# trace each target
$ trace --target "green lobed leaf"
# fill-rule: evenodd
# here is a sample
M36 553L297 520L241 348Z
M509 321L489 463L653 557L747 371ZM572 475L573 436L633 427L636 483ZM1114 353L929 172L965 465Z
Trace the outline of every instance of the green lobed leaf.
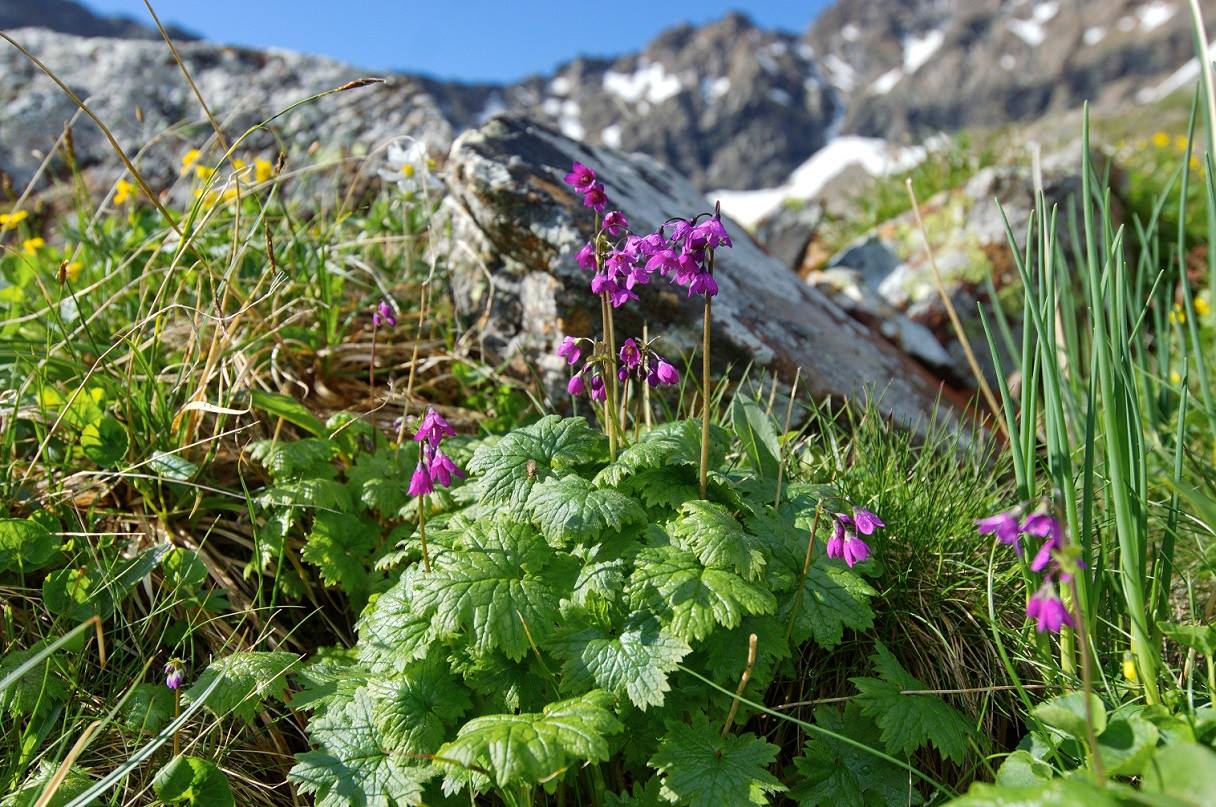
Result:
M399 807L422 804L423 785L437 773L428 762L393 752L393 743L376 726L373 701L366 688L361 688L350 699L336 700L310 722L309 733L314 749L296 756L296 764L287 775L301 793L314 795L316 807Z
M448 782L456 786L470 781L477 790L482 788L472 769L484 771L489 780L500 788L522 785L532 785L549 780L576 762L602 762L610 757L610 748L607 737L620 732L624 728L611 712L612 698L604 691L594 690L578 697L550 704L539 713L487 715L471 720L460 729L456 738L439 749L435 757L448 771Z
M5 518L0 520L0 572L11 571L27 572L39 569L49 562L61 548L61 541L49 532L46 527L32 519L21 519Z
M525 507L533 486L553 475L592 460L601 453L602 436L581 418L563 418L549 414L530 426L512 431L498 441L480 446L468 465L468 472L478 476L483 502L487 504L506 504L518 511Z
M833 648L842 641L844 627L859 631L868 630L873 624L874 615L868 600L877 593L864 579L841 564L831 561L821 554L816 556L802 584L802 596L786 598L781 615L784 620L794 619L792 637L797 643L812 638L825 649Z
M1137 801L1120 797L1133 795L1110 783L1103 788L1083 779L1061 779L1057 778L1044 783L1022 787L1005 787L982 783L973 784L965 795L950 802L951 807L1129 807Z
M275 486L260 493L255 501L262 507L276 507L327 510L338 512L353 512L354 502L347 486L331 479L310 478L298 480Z
M698 499L684 503L680 510L680 515L669 529L674 544L694 554L707 567L730 568L746 580L758 580L763 573L766 561L765 556L759 548L760 541L746 531L723 505Z
M791 789L789 796L802 807L866 807L912 805L922 804L923 798L913 785L906 771L879 756L829 736L813 732L809 737L801 755L793 760L795 768L803 778ZM849 702L842 711L826 705L816 706L814 713L816 726L849 738L878 751L883 751L884 747L877 725L854 703Z
M997 772L995 780L996 784L1003 787L1014 788L1032 787L1050 781L1054 775L1054 770L1049 764L1037 758L1026 749L1017 749L1005 758Z
M1151 794L1161 794L1177 800L1176 804L1194 807L1208 807L1216 803L1216 751L1203 745L1179 743L1161 747L1144 767L1142 782L1142 791Z
M656 619L637 612L629 618L623 630L612 633L597 627L585 628L565 635L548 646L556 656L566 659L562 672L564 681L574 687L595 686L617 695L625 694L634 705L644 711L651 706L661 706L670 687L668 676L692 650L687 643L663 630Z
M467 690L458 682L445 662L441 659L413 664L392 678L375 680L369 684L369 694L374 703L373 716L384 746L397 753L409 755L432 755L442 743L449 730L472 706Z
M718 625L729 628L737 626L744 615L772 613L776 608L776 600L764 585L744 579L730 569L707 568L691 553L674 546L646 547L638 553L634 568L626 587L631 607L635 610L647 610L656 614L673 635L688 642L704 640Z
M576 475L551 477L533 486L527 500L526 509L547 540L554 546L563 546L571 542L585 542L599 536L607 530L619 531L625 526L646 520L646 513L634 499L611 488L594 488L588 480Z
M670 724L657 752L649 763L660 772L663 796L672 802L720 807L744 807L768 804L768 795L787 789L766 769L775 761L779 748L750 733L720 736L719 725L711 724L702 716L689 723Z
M303 478L333 478L337 472L331 462L338 452L338 445L328 438L311 437L294 440L263 440L252 443L249 447L250 457L262 463L277 484Z
M166 481L183 482L188 481L197 475L199 471L198 466L183 457L177 453L156 451L147 459L146 466L154 473Z
M374 674L388 674L424 657L433 638L429 615L414 608L412 594L414 583L422 569L416 566L406 570L399 581L386 591L380 594L366 607L357 624L359 638L357 649L360 663Z
M1085 743L1088 735L1084 692L1069 692L1037 705L1031 712L1032 716L1046 725ZM1094 734L1100 734L1105 730L1107 723L1107 713L1104 705L1095 694L1089 695L1094 723Z
M891 753L909 755L931 743L943 756L960 764L965 760L973 728L967 718L934 694L904 694L910 691L922 691L929 688L903 668L882 642L877 642L875 652L870 659L881 678L855 677L850 679L860 692L856 700L864 713L876 721L881 730L884 744Z
M1138 776L1157 747L1160 733L1155 725L1135 711L1130 711L1124 714L1116 714L1109 719L1104 730L1098 736L1098 747L1104 770L1108 776Z
M5 711L13 717L29 716L38 711L43 711L63 701L67 693L67 687L48 659L44 659L0 692L0 711ZM41 642L27 649L11 652L0 658L0 681L39 653L44 643Z
M700 466L701 420L684 420L661 424L642 435L640 439L623 450L615 462L603 468L593 480L595 485L616 487L629 477L647 469L670 468L676 466ZM709 466L714 469L722 463L730 439L725 430L716 425L711 425Z
M370 592L371 555L379 540L379 526L366 516L322 511L316 513L312 529L301 552L301 557L318 568L320 578L325 585L337 587L346 592L360 608Z
M545 636L557 622L559 601L570 592L558 590L544 570L558 556L531 526L497 521L490 524L478 521L467 534L461 536L458 548L434 554L431 572L418 577L416 589L412 595L416 612L429 614L435 634L450 636L465 631L481 653L499 647L510 659L519 660L530 648L529 631L533 637Z
M129 439L126 428L112 416L107 415L95 422L85 425L80 434L80 445L85 455L99 466L105 468L115 467L122 461L128 451Z
M197 757L180 755L172 759L158 771L153 780L153 789L158 799L168 804L179 804L191 807L234 807L235 803L227 778L214 763Z
M219 678L219 683L207 699L206 708L221 717L232 713L247 722L252 722L265 699L284 700L287 687L287 674L296 664L299 658L294 654L285 652L243 651L233 653L212 662L185 694L185 700L190 701L208 688L214 679Z
M121 719L124 726L131 731L141 734L156 734L174 717L174 695L163 683L144 683L137 685L124 704Z

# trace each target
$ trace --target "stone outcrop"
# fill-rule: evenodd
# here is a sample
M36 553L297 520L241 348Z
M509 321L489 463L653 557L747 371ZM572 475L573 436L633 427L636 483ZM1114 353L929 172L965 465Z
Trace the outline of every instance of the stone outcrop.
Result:
M596 167L614 205L627 213L636 232L651 231L672 215L694 215L705 210L705 198L686 180L648 157L581 145L550 128L505 115L459 137L447 160L448 206L454 222L454 236L465 248L453 251L453 288L457 307L468 325L476 328L488 357L539 369L551 390L563 387L567 368L552 352L565 335L592 336L599 331L599 302L588 290L588 275L577 267L575 253L589 236L590 216L561 180L575 159ZM894 422L914 426L934 407L942 392L941 384L914 361L852 317L761 249L730 220L726 222L736 246L718 251L716 276L721 292L714 302L714 356L719 366L754 364L791 382L797 367L802 367L803 387L819 398L858 399L873 393ZM641 299L619 310L616 329L623 334L640 334L643 324L664 337L662 349L672 356L690 355L700 346L701 298L688 299L683 289L659 282L641 289Z

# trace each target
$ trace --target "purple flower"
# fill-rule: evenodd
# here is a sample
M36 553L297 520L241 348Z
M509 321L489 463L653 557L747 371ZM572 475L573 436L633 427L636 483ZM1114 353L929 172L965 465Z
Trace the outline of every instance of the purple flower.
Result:
M603 222L603 229L611 236L617 236L624 232L628 226L628 222L624 214L620 211L614 210L605 215Z
M844 559L847 565L851 568L857 563L863 562L868 558L870 551L869 545L849 531L844 537L842 550Z
M827 556L830 558L844 558L844 543L846 535L846 527L853 526L850 517L844 514L837 514L834 523L833 533L827 544Z
M592 277L590 285L591 290L595 295L608 294L610 295L616 291L617 285L611 275L605 274L597 274Z
M645 265L645 270L650 273L657 271L661 276L666 277L679 269L680 265L679 259L673 250L666 248L662 248L657 250L650 256Z
M679 383L680 378L678 370L664 359L659 358L653 372L658 384L663 385L674 385Z
M697 235L705 241L709 248L714 249L723 246L728 248L733 246L732 242L718 216L715 216L698 225L694 229L698 231Z
M579 359L581 355L581 351L576 340L572 337L566 336L555 354L566 359L569 365L574 365Z
M632 261L626 253L618 250L614 250L609 254L604 263L605 269L618 276L623 276L631 270Z
M598 375L593 375L590 381L590 397L596 401L602 402L606 401L606 389L602 378Z
M581 373L573 375L567 385L567 392L571 395L576 396L582 394L585 388Z
M413 438L417 442L427 442L433 447L437 447L444 437L456 435L454 431L447 421L432 408L429 408Z
M1027 534L1059 540L1062 536L1062 531L1058 520L1050 514L1042 512L1036 512L1026 517L1021 526L1021 530Z
M429 475L434 481L445 487L450 487L453 476L463 477L463 473L448 456L437 449L429 465Z
M858 531L867 536L873 534L876 529L881 528L885 528L886 524L881 518L871 511L863 508L855 508L853 510L853 520Z
M429 471L422 461L419 461L412 476L408 490L410 496L417 497L432 493L434 489L432 480Z
M672 240L677 241L683 241L691 232L693 225L685 219L678 219L673 222L672 233Z
M627 338L624 342L619 352L619 358L623 368L630 372L636 369L641 365L642 359L642 353L636 342L633 338Z
M614 308L620 308L629 301L639 299L637 295L629 287L617 287L609 293L610 302Z
M596 251L593 243L589 242L580 249L577 254L576 259L579 267L585 270L591 270L596 268Z
M1029 599L1026 608L1027 617L1036 620L1036 631L1040 633L1047 632L1058 633L1062 626L1076 627L1072 616L1057 594L1053 583L1048 579L1036 594Z
M603 183L595 182L591 187L584 192L584 206L593 209L597 212L602 212L608 202L608 200Z
M999 542L1011 546L1019 557L1023 554L1023 548L1020 541L1021 530L1020 521L1020 509L1015 509L976 520L976 524L979 534L993 534Z
M574 162L571 171L565 175L564 181L574 189L577 193L585 193L591 189L596 183L596 176L594 171L580 162Z
M711 299L718 294L718 287L712 275L708 272L702 272L696 275L689 287L688 295L699 294Z
M381 300L373 313L372 318L374 326L378 328L382 325L392 326L396 326L397 322L393 309L386 300Z
M171 658L164 666L165 681L166 685L169 689L176 690L181 686L185 678L185 664L184 660L177 658Z
M1048 566L1052 559L1052 553L1060 547L1060 539L1054 536L1043 542L1041 546L1030 564L1030 569L1035 572L1040 572Z

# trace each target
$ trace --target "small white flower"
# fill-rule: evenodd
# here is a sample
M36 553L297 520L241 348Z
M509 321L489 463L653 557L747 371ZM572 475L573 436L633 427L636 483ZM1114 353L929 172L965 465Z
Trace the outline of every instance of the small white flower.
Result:
M425 144L420 141L411 139L403 139L388 145L386 157L386 168L380 170L379 174L385 181L395 181L402 191L409 193L424 190L439 190L443 185L434 174L434 161L429 157Z

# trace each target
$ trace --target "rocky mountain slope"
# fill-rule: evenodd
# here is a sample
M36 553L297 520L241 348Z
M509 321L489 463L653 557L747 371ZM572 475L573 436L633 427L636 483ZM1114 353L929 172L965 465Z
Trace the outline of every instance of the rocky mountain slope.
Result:
M610 60L576 59L547 75L505 85L471 85L396 74L384 86L326 104L324 111L303 109L282 123L289 143L365 150L394 135L411 134L445 151L456 135L501 111L515 111L549 123L576 140L643 152L675 168L703 190L780 187L803 162L841 133L912 139L934 131L1028 119L1088 97L1106 103L1126 103L1136 91L1160 85L1191 58L1189 14L1180 0L838 0L801 36L761 30L739 14L702 27L681 26L662 33L644 51ZM200 120L200 111L161 42L87 39L73 34L131 35L121 22L113 30L69 0L0 0L0 28L23 26L15 36L92 103L132 151L172 124ZM205 96L236 132L294 100L364 74L361 70L321 58L186 42L182 51ZM72 110L66 98L11 47L0 49L0 168L20 183L28 179ZM100 133L81 129L75 140L85 164L109 159ZM1203 6L1216 22L1216 0L1203 0Z
M74 0L0 0L0 30L22 27L43 27L63 33L89 37L107 37L145 39L160 39L160 34L155 28L125 17L104 17L94 13ZM194 35L180 28L169 26L168 30L176 39L194 39Z

